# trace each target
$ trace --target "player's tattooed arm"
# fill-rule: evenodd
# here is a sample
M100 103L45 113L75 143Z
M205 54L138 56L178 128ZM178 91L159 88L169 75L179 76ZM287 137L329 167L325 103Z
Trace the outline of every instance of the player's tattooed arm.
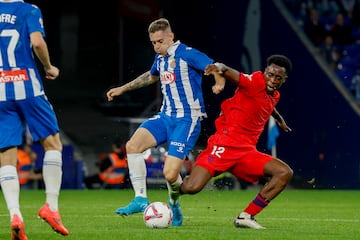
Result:
M159 79L159 77L155 76L150 74L150 71L147 71L136 78L132 81L123 86L127 89L125 90L129 91L134 90L140 88L145 87L154 83L158 81Z
M112 101L115 97L120 95L128 91L129 91L144 87L154 83L159 80L159 77L150 74L150 71L147 71L136 78L130 82L123 85L119 87L111 88L106 94L108 101Z

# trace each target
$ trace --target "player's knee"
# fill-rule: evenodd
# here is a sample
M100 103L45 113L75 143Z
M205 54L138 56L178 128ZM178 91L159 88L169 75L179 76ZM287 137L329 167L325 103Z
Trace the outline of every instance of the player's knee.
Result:
M191 194L195 194L199 192L200 192L201 188L199 186L193 185L189 185L187 189L188 189L188 193Z
M128 154L131 153L129 154L133 153L137 153L139 152L138 147L137 145L130 141L129 140L126 144L126 151Z
M287 184L291 179L293 175L293 171L290 167L289 165L282 161L277 159L278 160L269 161L264 170L267 175L274 177L280 181L284 184Z
M168 171L164 169L163 172L164 176L167 181L171 183L176 182L177 179L179 175L177 172L173 171Z
M45 151L56 150L61 152L63 148L63 147L62 143L58 134L54 135L52 135L42 140L41 141L42 146L43 146Z
M182 184L181 185L181 192L185 194L195 194L201 191L203 187L197 184L193 181L192 181L191 177L187 176L184 180Z
M293 175L293 171L290 167L286 166L282 167L284 168L281 168L278 174L278 177L283 180L283 181L287 183L288 182L290 181Z

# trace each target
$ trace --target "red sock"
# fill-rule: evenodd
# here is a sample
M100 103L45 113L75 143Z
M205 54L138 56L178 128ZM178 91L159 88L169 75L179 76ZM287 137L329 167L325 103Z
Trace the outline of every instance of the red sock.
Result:
M267 200L259 193L255 198L247 207L244 211L245 212L253 216L257 214L263 210L269 203L269 201Z

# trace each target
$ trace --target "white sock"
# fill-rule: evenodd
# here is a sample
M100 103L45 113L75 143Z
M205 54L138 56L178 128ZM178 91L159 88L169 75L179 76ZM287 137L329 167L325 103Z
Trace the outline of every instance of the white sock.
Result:
M167 184L169 196L169 200L172 205L174 205L178 203L179 202L180 194L180 186L183 181L180 175L179 175L177 179L174 183L171 183L167 181Z
M146 178L147 172L145 161L142 153L135 153L133 154L127 154L128 165L130 178L133 188L135 192L135 197L138 196L147 198Z
M54 211L58 209L58 199L61 186L62 176L62 152L54 150L50 150L45 152L43 164L43 177L45 185L46 193L46 201L49 205L49 208Z
M10 216L10 220L11 220L13 215L16 214L22 219L22 216L20 210L19 197L20 191L20 187L16 168L15 166L7 165L6 165L0 168L0 181L1 187L9 212Z

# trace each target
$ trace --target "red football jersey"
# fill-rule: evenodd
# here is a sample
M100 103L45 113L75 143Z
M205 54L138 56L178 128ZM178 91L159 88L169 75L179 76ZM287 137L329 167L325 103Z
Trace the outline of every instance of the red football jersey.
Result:
M221 105L221 113L215 123L216 125L217 133L224 134L224 140L225 142L228 136L229 145L233 146L248 145L256 145L260 135L262 132L266 123L270 117L276 104L277 104L280 98L280 93L276 90L272 96L266 93L266 85L264 76L261 71L258 71L251 74L251 75L240 73L240 77L237 89L236 90L234 96L224 101Z

